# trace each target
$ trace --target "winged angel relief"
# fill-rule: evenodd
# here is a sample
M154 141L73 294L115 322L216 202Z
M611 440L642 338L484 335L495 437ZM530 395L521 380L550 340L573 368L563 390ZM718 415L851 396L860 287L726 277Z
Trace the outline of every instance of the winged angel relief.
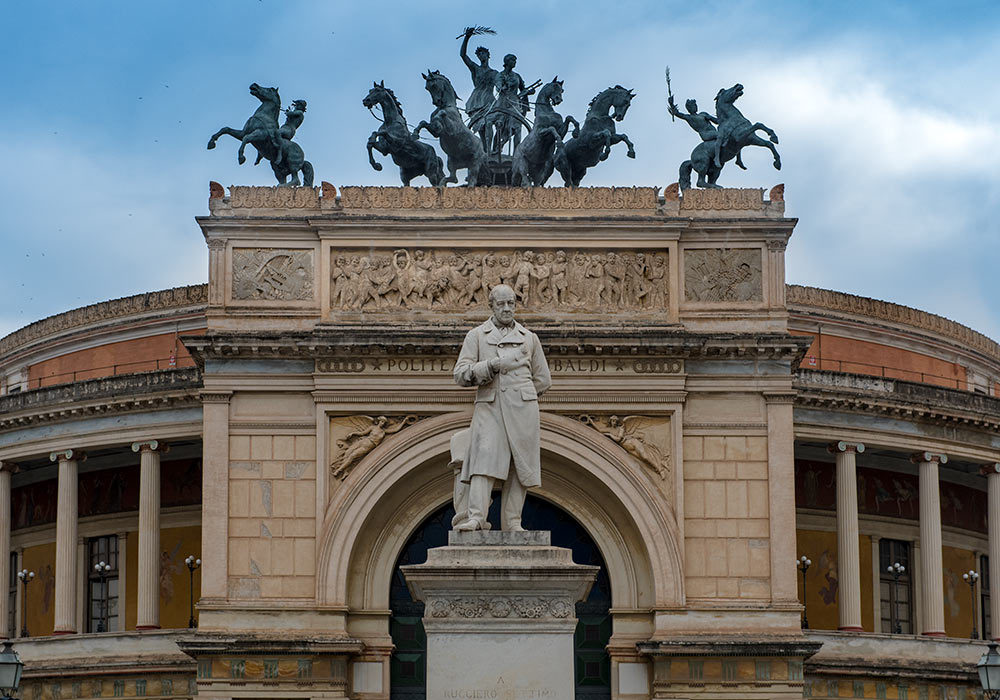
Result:
M579 419L605 435L642 463L654 470L661 479L665 479L670 469L669 451L665 445L658 445L654 435L665 431L655 429L663 426L662 420L644 416L627 416L623 418L613 414L605 420L589 415L582 415Z
M332 429L349 428L348 432L334 441L340 453L331 462L331 477L342 478L350 468L384 441L387 436L397 432L419 420L419 416L411 415L400 417L389 417L382 415L374 418L369 416L353 416L335 419L331 423Z

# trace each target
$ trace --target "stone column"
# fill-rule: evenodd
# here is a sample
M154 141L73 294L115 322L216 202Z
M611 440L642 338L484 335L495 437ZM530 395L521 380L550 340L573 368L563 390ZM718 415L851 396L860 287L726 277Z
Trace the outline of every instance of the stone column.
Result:
M140 452L140 483L139 506L137 612L136 630L159 629L160 530L160 455L168 449L156 440L132 443L132 452Z
M996 640L1000 638L1000 462L987 465L984 469L987 477L988 495L988 553L990 565L990 592L991 637Z
M0 462L0 581L5 587L10 578L11 526L11 475L17 471L17 466L10 462ZM0 595L0 639L7 639L14 636L14 630L9 630L9 595Z
M795 566L796 554L796 526L794 484L794 449L793 404L795 392L764 392L767 414L768 485L770 525L770 556L771 597L774 603L798 604L797 570Z
M56 540L54 635L77 633L77 585L78 563L77 558L78 520L78 463L86 459L86 454L77 449L50 453L50 460L58 463L58 482Z
M840 441L829 446L830 451L836 454L836 487L839 596L839 630L862 632L859 536L856 467L856 454L865 450L864 444Z
M201 394L203 406L203 478L202 493L203 503L211 503L213 507L202 509L202 551L201 598L225 599L227 595L228 559L229 431L229 416L231 392L204 390Z
M921 634L928 636L945 636L942 558L941 515L939 485L939 465L947 462L947 455L927 452L922 452L912 456L913 461L919 465L920 537L921 550L920 569L923 609Z

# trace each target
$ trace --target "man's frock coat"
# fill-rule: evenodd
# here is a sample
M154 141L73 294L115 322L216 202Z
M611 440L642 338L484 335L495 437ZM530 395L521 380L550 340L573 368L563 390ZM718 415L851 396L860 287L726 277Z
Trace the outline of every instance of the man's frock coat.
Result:
M550 372L537 336L517 323L504 335L491 318L467 334L454 369L454 379L460 386L478 386L469 444L469 454L463 464L461 480L467 483L474 474L507 480L512 460L520 483L526 488L540 485L540 427L538 397L551 386ZM497 357L515 362L514 367L494 373L488 362Z

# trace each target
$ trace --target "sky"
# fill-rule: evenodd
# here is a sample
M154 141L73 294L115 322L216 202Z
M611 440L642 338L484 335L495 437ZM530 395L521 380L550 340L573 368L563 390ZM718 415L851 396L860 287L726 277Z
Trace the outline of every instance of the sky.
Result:
M465 98L473 89L455 39L466 25L490 25L498 35L473 38L491 49L495 66L513 52L525 81L564 79L564 101L558 111L583 119L589 99L608 86L622 84L638 93L620 127L636 145L637 159L626 159L624 144L587 176L583 185L669 185L699 137L667 115L664 67L669 65L677 101L693 97L707 110L719 88L742 82L746 92L737 105L751 121L761 121L778 132L783 169L775 172L766 149L745 149L746 173L728 165L718 182L732 187L766 187L785 182L786 215L800 219L787 251L787 281L882 299L940 314L1000 340L1000 90L1000 2L624 0L608 3L545 0L381 2L254 0L35 2L4 5L5 38L0 47L6 94L0 114L0 247L6 263L0 282L0 336L47 316L90 303L207 280L207 249L194 217L207 214L208 183L274 185L269 166L237 165L237 141L223 136L215 150L206 150L207 139L223 125L239 128L260 103L247 92L250 82L279 87L283 104L306 98L309 109L296 138L321 179L338 185L399 185L397 171L389 162L380 174L369 167L364 144L377 123L360 102L375 79L396 91L411 124L428 117L433 108L419 73L439 69Z

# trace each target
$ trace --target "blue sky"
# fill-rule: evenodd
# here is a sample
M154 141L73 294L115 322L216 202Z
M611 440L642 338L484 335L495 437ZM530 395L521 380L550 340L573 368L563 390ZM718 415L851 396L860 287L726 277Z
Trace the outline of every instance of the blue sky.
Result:
M776 129L785 168L775 172L763 148L744 152L748 173L728 167L720 181L724 185L769 187L784 181L789 215L801 219L788 249L787 281L881 298L945 315L1000 340L1000 93L1000 10L996 2L685 2L622 0L612 3L507 0L501 3L442 2L299 2L292 0L9 3L3 10L8 31L0 50L7 94L0 120L2 150L0 240L7 264L0 278L0 335L69 308L134 293L206 281L208 256L194 216L207 213L207 184L273 184L268 166L236 165L236 142L228 137L212 152L204 144L222 124L239 128L258 104L246 89L251 82L279 86L284 103L304 97L310 106L297 138L320 179L338 184L398 184L395 169L370 170L363 145L376 123L360 103L374 79L395 89L412 123L433 110L419 72L436 68L449 76L462 96L472 87L455 38L466 24L491 25L499 35L482 38L497 62L513 51L524 79L565 79L564 113L582 117L591 96L617 82L638 92L622 128L637 146L636 161L617 151L584 180L584 185L668 185L698 138L684 125L666 116L663 68L669 63L677 98L696 97L704 110L720 87L744 83L743 113Z

